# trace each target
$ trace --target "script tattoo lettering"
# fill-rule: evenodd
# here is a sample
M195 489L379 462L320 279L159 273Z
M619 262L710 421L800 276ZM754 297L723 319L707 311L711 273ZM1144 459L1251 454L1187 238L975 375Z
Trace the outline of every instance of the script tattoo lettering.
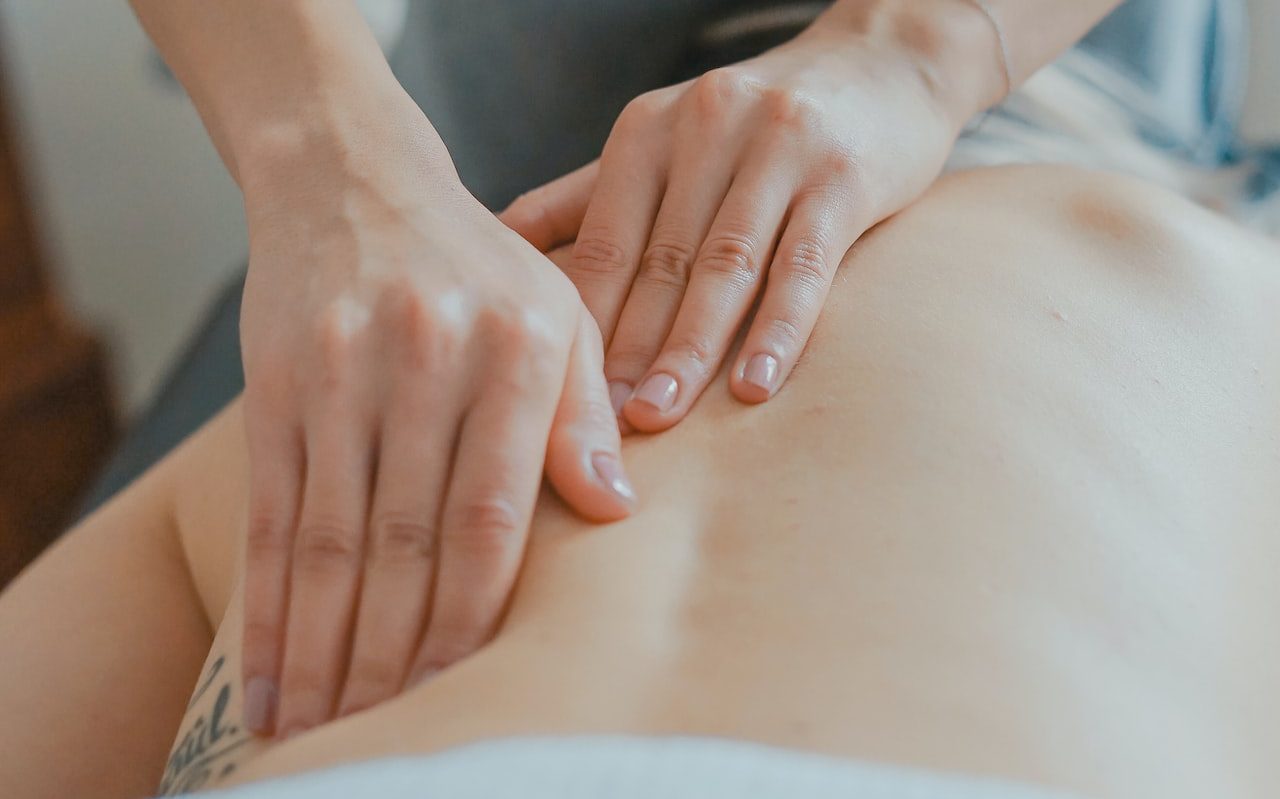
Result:
M225 717L232 690L232 680L224 678L216 692L212 707L209 711L198 716L173 749L165 769L159 790L164 796L195 791L205 786L212 777L223 778L235 770L235 763L230 761L229 755L251 740L251 736L242 733L239 727L229 723ZM217 682L225 664L225 657L220 656L211 665L199 684L188 707L189 711Z

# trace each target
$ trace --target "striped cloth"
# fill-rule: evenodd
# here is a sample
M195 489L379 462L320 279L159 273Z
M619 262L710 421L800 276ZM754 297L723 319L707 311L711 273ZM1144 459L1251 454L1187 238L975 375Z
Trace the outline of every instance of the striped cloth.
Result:
M1129 0L1063 57L1037 73L996 108L974 120L962 136L946 167L947 171L1012 163L1064 163L1131 174L1160 184L1229 215L1245 225L1280 237L1280 149L1246 149L1235 136L1247 72L1245 10L1239 0ZM774 2L754 2L706 26L698 39L699 53L686 70L690 74L744 58L793 37L830 4L826 2Z

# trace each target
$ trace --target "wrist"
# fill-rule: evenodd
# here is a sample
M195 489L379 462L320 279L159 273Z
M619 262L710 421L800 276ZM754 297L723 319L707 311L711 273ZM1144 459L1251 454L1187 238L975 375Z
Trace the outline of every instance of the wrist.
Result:
M443 144L419 108L399 84L376 41L352 4L321 4L304 1L274 5L265 19L252 20L260 36L243 35L210 57L172 60L234 179L246 193L297 170L344 166L344 161L367 154L374 146L390 152L400 146L426 159L441 161L453 171Z
M444 143L418 107L397 85L393 91L344 95L331 86L325 94L292 105L289 111L254 120L230 137L235 176L249 205L259 205L300 192L335 191L348 181L378 185L383 181L410 177L421 191L451 193L462 187Z
M902 57L902 62L913 72L957 134L972 117L999 102L1007 93L1009 86L999 34L978 4L965 0L841 0L819 18L809 31L812 35L853 37L861 41L870 40Z

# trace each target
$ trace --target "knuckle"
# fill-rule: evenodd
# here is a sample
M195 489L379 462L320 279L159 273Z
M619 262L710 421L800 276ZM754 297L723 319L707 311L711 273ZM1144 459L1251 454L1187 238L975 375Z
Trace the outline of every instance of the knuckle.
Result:
M441 343L435 329L436 325L429 302L415 291L396 297L391 303L393 310L388 311L386 322L398 350L406 359L406 366L416 370L425 369L434 359L434 350Z
M817 242L810 239L803 239L792 246L779 265L783 270L785 278L805 285L812 289L820 289L829 279L829 268L823 247Z
M821 116L821 107L814 97L793 89L772 88L765 91L762 98L769 120L775 124L790 128L801 128L811 130L815 127Z
M554 327L550 320L541 312L530 307L504 303L490 309L484 319L485 328L505 347L536 354L548 352L554 348L556 340Z
M649 92L632 99L623 109L615 123L610 139L619 139L627 146L638 144L646 138L646 131L663 112L665 104L657 92Z
M776 344L780 352L794 352L803 345L803 335L797 323L791 319L784 317L778 317L769 320L765 329L767 338Z
M426 295L411 277L407 276L393 281L391 286L385 289L378 307L380 316L379 322L408 357L410 365L421 368L455 354L464 341L466 324L470 318L470 310L457 294L446 292L433 296Z
M296 567L304 571L325 572L337 568L352 568L360 555L360 541L355 525L326 521L312 521L303 524L299 529L295 557Z
M446 544L468 556L484 562L501 561L520 546L525 530L521 518L512 501L501 495L495 493L484 497L463 502L456 510L452 523L445 531Z
M321 312L316 320L315 337L322 373L326 381L339 381L345 376L352 358L356 337L356 324L349 309L342 303L333 303Z
M266 559L278 557L288 550L289 529L276 514L260 513L249 518L247 530L246 546L250 555L250 564Z
M570 269L570 273L588 276L614 276L623 267L626 255L622 248L603 236L591 236L577 240L574 246Z
M428 307L429 312L424 321L423 335L418 339L420 345L430 356L439 360L446 360L457 356L465 347L468 337L468 327L474 317L470 309L461 308L459 303L447 297L440 297L431 302Z
M656 241L647 248L640 265L639 277L654 284L682 288L687 284L690 270L696 254L694 247L685 242L672 239Z
M389 321L398 336L412 340L425 339L431 335L434 321L432 310L428 301L413 286L399 287L387 298L392 308Z
M761 82L740 69L729 67L723 67L709 71L694 81L691 94L699 111L710 116L717 116L746 99L757 95L760 90Z
M590 435L596 432L602 432L616 430L618 423L618 417L614 412L611 405L605 397L591 398L582 404L578 415L572 426L585 435Z
M660 93L651 91L637 96L627 103L620 115L620 119L626 119L633 122L641 122L649 120L660 113L666 104Z
M479 323L483 331L500 345L523 345L526 332L521 317L520 309L505 301L501 301L490 305L481 312L479 319Z
M371 558L374 562L386 564L419 564L433 559L436 545L436 527L423 520L400 514L389 514L375 520L372 527Z
M547 313L528 307L521 307L517 315L515 326L518 341L526 349L536 353L550 353L560 348L562 338L553 319Z
M694 367L700 375L706 375L716 364L718 359L716 350L712 342L703 335L688 334L679 337L671 342L668 350Z
M580 415L573 426L584 432L581 446L586 447L586 441L608 442L618 429L618 417L614 410L607 393L595 394L583 404ZM603 438L597 437L603 434Z
M819 187L847 191L854 187L864 185L864 167L861 159L856 151L849 148L832 145L817 163Z
M723 276L736 283L743 285L753 284L761 275L761 261L758 255L756 246L749 236L734 234L721 234L707 241L699 258L698 268Z

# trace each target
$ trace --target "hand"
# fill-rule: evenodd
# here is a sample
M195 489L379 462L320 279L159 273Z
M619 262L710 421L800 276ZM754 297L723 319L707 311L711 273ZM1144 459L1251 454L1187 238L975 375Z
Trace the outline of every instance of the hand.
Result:
M289 735L381 701L475 650L493 634L517 574L544 465L550 482L574 509L593 520L614 520L628 514L634 500L619 459L619 435L603 379L601 338L572 285L554 265L500 223L464 191L424 118L389 119L346 140L296 152L289 136L258 169L241 164L252 252L242 318L251 487L246 573L244 659L247 725L256 732Z
M839 263L856 239L871 225L899 210L924 190L939 172L959 130L930 88L928 76L904 45L883 35L854 36L817 25L791 43L737 66L715 70L693 81L640 96L623 111L599 161L519 198L500 218L542 251L577 239L567 271L607 340L605 370L615 411L634 427L652 433L681 420L717 371L755 300L761 303L730 376L731 392L745 402L761 402L773 396L792 370L816 322Z

